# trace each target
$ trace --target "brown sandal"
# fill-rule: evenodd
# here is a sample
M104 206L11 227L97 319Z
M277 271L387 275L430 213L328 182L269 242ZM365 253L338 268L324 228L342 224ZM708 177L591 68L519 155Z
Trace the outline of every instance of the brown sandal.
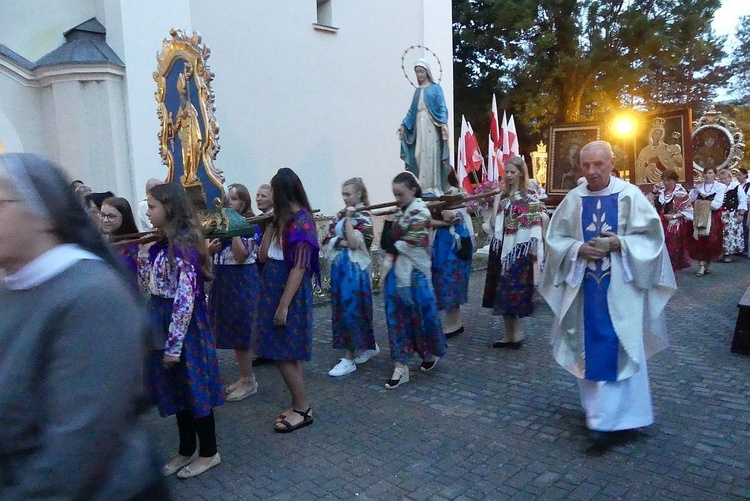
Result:
M305 411L301 411L296 409L291 410L295 413L303 417L303 419L300 423L293 425L287 421L286 416L282 419L276 422L274 427L274 431L278 433L289 433L309 425L313 423L313 418L310 413L311 413L311 408L309 408Z

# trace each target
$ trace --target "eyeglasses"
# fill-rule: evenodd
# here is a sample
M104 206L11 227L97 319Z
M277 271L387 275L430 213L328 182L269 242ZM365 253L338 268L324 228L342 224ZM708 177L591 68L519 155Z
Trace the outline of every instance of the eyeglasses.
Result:
M100 212L99 213L99 218L105 221L114 221L118 218L118 214L107 214Z

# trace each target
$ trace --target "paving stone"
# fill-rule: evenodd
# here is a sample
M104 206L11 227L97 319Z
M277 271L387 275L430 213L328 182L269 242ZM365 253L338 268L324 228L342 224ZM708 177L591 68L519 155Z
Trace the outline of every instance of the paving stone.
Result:
M534 316L523 321L528 338L521 350L494 350L488 346L503 335L502 323L480 307L485 273L475 271L470 282L470 303L462 309L466 331L449 342L449 355L428 375L418 371L419 359L410 362L412 381L391 392L382 387L392 371L381 295L375 296L375 332L383 353L343 378L332 378L326 374L342 354L331 347L329 305L315 307L313 359L305 364L306 384L315 415L314 425L284 436L271 431L275 416L290 405L290 397L275 366L256 367L259 394L238 403L229 403L216 410L218 446L224 463L198 478L180 481L173 477L167 479L175 500L338 499L378 500L386 499L750 499L750 377L750 357L734 355L729 352L737 312L736 303L750 283L750 259L715 265L712 275L698 278L689 270L677 273L679 289L666 308L671 346L648 361L656 423L640 434L635 442L619 446L599 457L589 456L586 428L575 379L553 361L548 340L553 315L538 297ZM175 418L161 419L153 410L146 418L164 460L174 454L177 444ZM236 380L238 372L232 351L220 351L220 368L226 385Z

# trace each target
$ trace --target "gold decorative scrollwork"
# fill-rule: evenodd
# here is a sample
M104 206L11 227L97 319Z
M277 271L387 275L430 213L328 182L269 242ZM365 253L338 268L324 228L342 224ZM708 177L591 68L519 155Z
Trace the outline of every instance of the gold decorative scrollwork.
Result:
M709 166L717 169L729 168L736 172L744 155L744 135L735 122L729 120L716 110L715 106L711 105L709 110L702 115L699 120L693 122L694 129L693 134L693 167L696 181L702 178L704 168Z
M175 140L179 140L182 161L180 181L194 200L205 207L207 195L212 196L214 206L221 208L225 197L223 185L225 179L222 171L215 167L214 162L219 150L219 129L215 116L215 97L210 84L214 77L206 62L210 55L210 49L202 43L201 36L195 32L188 34L173 28L170 32L171 39L165 39L157 56L157 69L152 76L158 85L155 97L157 104L157 115L161 124L158 136L160 153L163 162L168 168L167 183L175 179L175 158L174 154ZM205 173L204 181L209 180L212 186L205 186L201 183L199 173L201 164ZM175 83L175 66L180 60L184 63ZM169 101L169 96L179 96L179 107L175 109L174 100ZM191 81L197 91L197 99L191 99ZM172 81L172 88L168 88L168 81Z

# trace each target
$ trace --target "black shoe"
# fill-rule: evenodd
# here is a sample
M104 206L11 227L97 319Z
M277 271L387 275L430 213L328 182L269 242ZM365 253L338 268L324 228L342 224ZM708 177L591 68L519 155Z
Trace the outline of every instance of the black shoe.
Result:
M445 333L445 338L448 339L455 337L455 336L464 332L464 327L463 325L458 329L449 333Z
M522 346L523 341L509 342L501 341L497 341L492 344L493 349L494 348L508 348L517 350L521 348Z
M252 367L258 367L258 366L270 364L274 363L274 360L261 357L257 357L253 360L252 365Z

